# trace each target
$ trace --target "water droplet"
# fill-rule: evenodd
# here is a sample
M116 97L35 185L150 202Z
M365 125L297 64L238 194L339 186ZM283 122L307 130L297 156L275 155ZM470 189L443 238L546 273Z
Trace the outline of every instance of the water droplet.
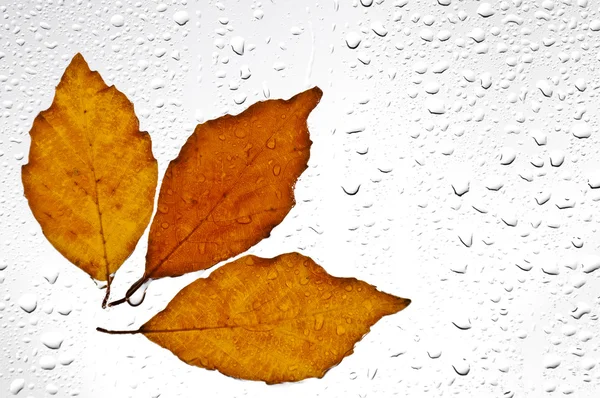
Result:
M470 182L468 178L465 176L461 174L462 175L456 175L453 180L451 184L452 188L454 192L458 197L462 196L469 191L470 186Z
M239 55L243 55L245 50L245 41L243 37L239 36L235 36L231 39L230 44L232 49L235 53Z
M440 98L434 97L430 97L426 99L425 104L426 107L431 114L440 115L445 114L446 110L445 109L445 105L444 101Z
M427 350L428 355L431 359L435 359L440 358L440 357L442 354L442 350L438 347L434 347Z
M54 331L52 332L47 332L43 334L42 333L41 339L42 343L47 347L51 349L59 349L61 346L64 340L64 338L63 334L59 332Z
M167 205L163 204L162 204L157 207L158 212L159 212L163 214L167 214L169 211L169 207Z
M159 89L165 87L165 83L164 79L160 78L154 78L150 83L150 87L153 89Z
M258 20L262 20L264 16L264 11L260 9L256 9L253 14L254 18Z
M507 211L501 216L501 220L508 226L513 227L517 226L518 220L516 216L513 212Z
M496 13L495 12L492 7L489 3L481 3L477 9L477 13L482 17L486 18L494 15Z
M476 27L469 33L469 37L473 39L475 42L479 43L485 40L485 31L482 29L478 27Z
M473 242L473 235L472 231L468 228L464 228L458 231L458 235L460 242L464 244L467 247L471 247Z
M600 268L600 256L598 255L588 255L582 259L581 263L583 272L588 273L594 272L595 271Z
M37 307L37 298L34 294L28 293L26 293L21 296L18 301L18 304L25 312L30 313L34 311Z
M356 184L358 183L352 184L353 183L348 183L346 187L342 185L342 189L347 195L352 196L356 195L359 191L361 186L361 184Z
M273 69L277 71L281 71L285 69L286 68L286 64L280 61L273 63ZM266 95L264 96L267 98L268 98Z
M543 205L548 202L551 197L551 192L548 190L544 191L542 191L537 194L536 193L535 199L538 205Z
M456 373L461 376L465 376L469 374L470 370L470 365L467 361L463 359L456 362L452 364L452 366Z
M55 368L56 366L56 360L53 356L45 355L40 358L39 363L41 368L45 370L51 370Z
M554 167L559 167L563 164L565 159L565 155L563 151L559 150L554 150L549 153L550 159L550 164Z
M516 156L516 152L513 148L509 147L503 147L500 156L500 164L505 165L509 165L515 160Z
M63 300L62 299L57 306L57 312L62 315L65 316L69 315L72 311L72 306L70 302Z
M588 303L580 301L572 312L571 315L574 319L579 319L585 315L591 313L592 308L591 307Z
M151 281L151 279L150 279L144 283L137 291L135 291L133 295L127 299L128 304L133 307L136 307L142 304L145 298L146 294L147 288Z
M355 49L358 47L362 40L361 36L358 33L354 32L349 32L346 36L345 40L347 45L350 49Z
M292 35L296 35L296 36L300 35L304 32L303 28L295 26L294 26L290 28L290 31Z
M552 97L554 91L553 88L547 80L539 80L536 84L536 86L545 97Z
M388 31L386 27L379 21L375 21L371 24L371 29L379 36L381 37L385 37L388 33Z
M558 367L561 363L563 359L559 356L554 354L547 354L543 359L543 366L548 369L554 369Z
M123 16L119 14L116 14L112 16L110 20L111 24L116 27L122 27L124 24L124 18Z
M461 330L467 330L471 329L472 326L469 318L462 316L457 316L452 322L455 326Z
M240 224L248 224L252 222L252 218L249 216L243 216L236 219L236 222Z
M49 284L54 285L54 284L58 278L58 268L52 265L48 264L47 264L42 272L43 277L47 280Z
M324 323L324 319L325 319L323 314L316 314L315 316L315 320L314 329L317 331L321 330L323 327Z
M9 387L9 391L14 395L17 395L25 386L25 380L21 378L20 379L16 379L12 381Z
M59 355L58 360L59 363L64 366L67 366L74 362L75 358L75 356L68 352L64 352Z
M542 265L542 271L547 274L550 275L558 275L560 272L558 266L555 262L550 262L552 263L546 263Z
M240 77L241 79L246 80L250 78L251 76L251 72L248 65L242 65L240 68Z
M49 383L46 387L46 392L47 392L51 395L55 395L58 393L59 389L57 385L53 383Z
M180 10L182 11L178 11L173 15L173 19L178 25L182 26L186 24L189 21L190 17L188 12L186 11Z
M278 277L278 273L276 269L272 269L268 272L267 277L268 280L273 280L277 278Z
M591 135L592 130L589 124L588 124L584 122L580 123L577 123L572 126L571 129L572 134L577 138L581 139L585 138L589 138Z

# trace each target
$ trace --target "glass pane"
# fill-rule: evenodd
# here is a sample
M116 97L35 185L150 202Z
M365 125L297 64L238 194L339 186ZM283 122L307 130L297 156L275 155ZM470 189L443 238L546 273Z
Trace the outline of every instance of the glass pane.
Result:
M598 397L600 386L599 321L600 261L598 225L600 174L597 95L600 36L600 5L594 0L433 1L401 0L246 1L142 0L138 1L56 0L21 1L3 0L0 5L0 342L0 397L393 397ZM158 189L169 164L198 125L228 114L237 115L259 101L286 99L318 85L324 97L308 117L311 145L307 170L285 183L297 202L285 217L262 228L259 239L218 259L215 267L151 281L130 298L135 303L102 308L107 283L94 280L57 250L94 251L77 243L95 221L83 216L73 223L62 220L90 210L81 205L61 207L80 190L77 160L87 164L88 152L73 138L61 143L63 151L41 142L40 171L31 178L46 191L39 204L61 229L53 243L34 215L25 196L21 167L31 161L31 127L52 117L35 118L52 104L62 74L77 53L131 101L142 131L148 131L158 166ZM335 352L332 345L357 328L356 319L369 311L350 307L322 318L325 326L337 325L325 339L289 330L271 354L285 362L286 345L306 340L307 352L321 358L351 353L322 377L275 385L238 379L188 364L140 334L111 335L96 330L134 331L167 306L176 293L199 278L207 278L233 259L250 254L267 258L291 252L309 256L332 276L358 278L388 293L413 300L409 307L376 322L351 352ZM179 260L189 271L208 258L212 245L236 246L237 233L217 235L217 242L189 235L203 222L262 223L239 210L267 204L269 193L242 195L229 205L229 219L200 214L198 209L226 180L230 190L219 193L221 202L241 185L260 182L263 174L239 177L240 185L227 180L236 168L252 163L229 147L205 149L200 141L197 162L212 161L211 188L178 198L176 239L193 242ZM130 286L144 274L149 232L145 222L139 243L114 276L109 302L123 298ZM93 110L101 121L85 124L86 137L129 130L116 98ZM265 303L271 294L284 301L276 307L294 317L313 300L298 286L294 293L271 293L265 281ZM128 170L127 188L137 185L143 174L125 154L105 174L108 179ZM43 127L52 136L70 132L81 119L66 117ZM132 226L126 220L114 227L109 249L121 247ZM264 167L285 176L290 159L276 154ZM238 347L218 340L213 349L237 362ZM91 91L69 97L74 109L93 100ZM259 321L246 336L276 335ZM252 119L250 131L258 134L273 119ZM258 372L266 363L245 357L243 367ZM214 312L224 322L250 315ZM190 185L202 183L207 176L197 173L189 176ZM319 311L331 309L326 304L310 311L311 323ZM242 291L258 282L251 278L240 282ZM188 316L198 303L190 302L181 316ZM115 152L134 144L124 139ZM142 209L127 213L134 221ZM184 348L189 340L175 336ZM250 302L249 314L260 313ZM113 199L114 210L125 204ZM256 354L270 353L261 345Z

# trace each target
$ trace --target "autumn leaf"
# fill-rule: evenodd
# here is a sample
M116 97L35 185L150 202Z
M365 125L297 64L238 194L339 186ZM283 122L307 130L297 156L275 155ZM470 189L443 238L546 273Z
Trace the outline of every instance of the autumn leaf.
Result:
M312 377L322 377L326 371L352 353L354 345L369 331L371 326L383 317L400 311L410 304L410 300L378 291L375 287L354 278L340 278L331 276L311 259L298 253L289 253L270 259L253 256L245 256L214 271L208 278L198 279L178 293L164 310L145 323L139 330L130 332L113 332L98 328L107 333L142 334L155 343L171 351L186 363L208 369L215 369L226 375L238 378L264 381L270 384L300 380Z
M229 115L198 125L181 150L177 158L170 162L161 186L156 213L150 229L145 274L126 292L129 298L146 280L171 277L209 268L220 262L243 252L270 235L271 230L281 222L294 205L294 183L307 167L311 143L307 126L307 117L322 97L322 91L316 87L299 94L288 100L270 100L254 104L237 116ZM110 305L115 305L125 300L119 300Z
M110 287L111 276L133 251L152 214L157 180L157 163L152 153L150 136L141 130L131 102L113 86L107 86L98 72L91 71L81 54L77 54L67 68L57 88L52 105L36 117L30 132L31 138L29 161L22 169L24 192L34 216L40 224L44 235L61 254L96 280L105 281Z

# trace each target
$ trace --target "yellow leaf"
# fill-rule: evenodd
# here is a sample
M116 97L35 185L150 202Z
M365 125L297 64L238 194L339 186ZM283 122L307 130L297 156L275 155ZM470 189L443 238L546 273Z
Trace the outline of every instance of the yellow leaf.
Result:
M150 228L146 268L144 276L129 289L128 297L147 280L181 275L186 273L209 268L218 263L243 252L270 235L271 230L281 222L295 204L294 183L307 166L311 143L307 126L307 118L322 96L322 91L316 87L299 94L288 100L272 100L256 103L237 116L229 115L198 125L177 156L169 165L161 186L156 213Z
M371 326L384 316L399 312L410 304L410 300L378 291L375 287L354 278L339 278L331 276L311 259L297 253L287 253L271 259L245 256L214 271L208 278L195 281L179 292L163 311L156 315L135 332L114 332L98 329L110 333L141 333L154 342L168 349L186 363L208 369L216 369L226 375L238 378L264 381L270 384L323 376L327 370L352 353L354 345L369 331Z
M110 282L110 277L133 251L151 217L157 180L157 163L152 153L150 136L140 130L133 106L126 96L113 86L107 86L98 72L91 71L81 54L77 54L67 68L57 88L52 105L36 117L30 132L31 138L29 161L22 169L24 192L33 213L50 243L64 256L95 279Z

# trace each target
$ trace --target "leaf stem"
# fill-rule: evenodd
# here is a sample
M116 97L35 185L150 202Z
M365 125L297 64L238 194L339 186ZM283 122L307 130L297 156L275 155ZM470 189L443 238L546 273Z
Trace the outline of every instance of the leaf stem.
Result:
M104 310L107 306L107 305L110 295L111 290L110 289L112 281L113 278L111 278L110 275L107 281L107 284L105 296L102 302L102 307Z
M145 276L144 274L140 279L133 284L127 291L124 297L120 299L114 301L107 304L109 308L110 307L116 306L128 301L128 299L132 297L135 292L145 283L150 279Z
M99 327L97 327L96 330L103 333L110 334L137 334L141 331L138 329L139 330L125 331L119 331L109 330Z

